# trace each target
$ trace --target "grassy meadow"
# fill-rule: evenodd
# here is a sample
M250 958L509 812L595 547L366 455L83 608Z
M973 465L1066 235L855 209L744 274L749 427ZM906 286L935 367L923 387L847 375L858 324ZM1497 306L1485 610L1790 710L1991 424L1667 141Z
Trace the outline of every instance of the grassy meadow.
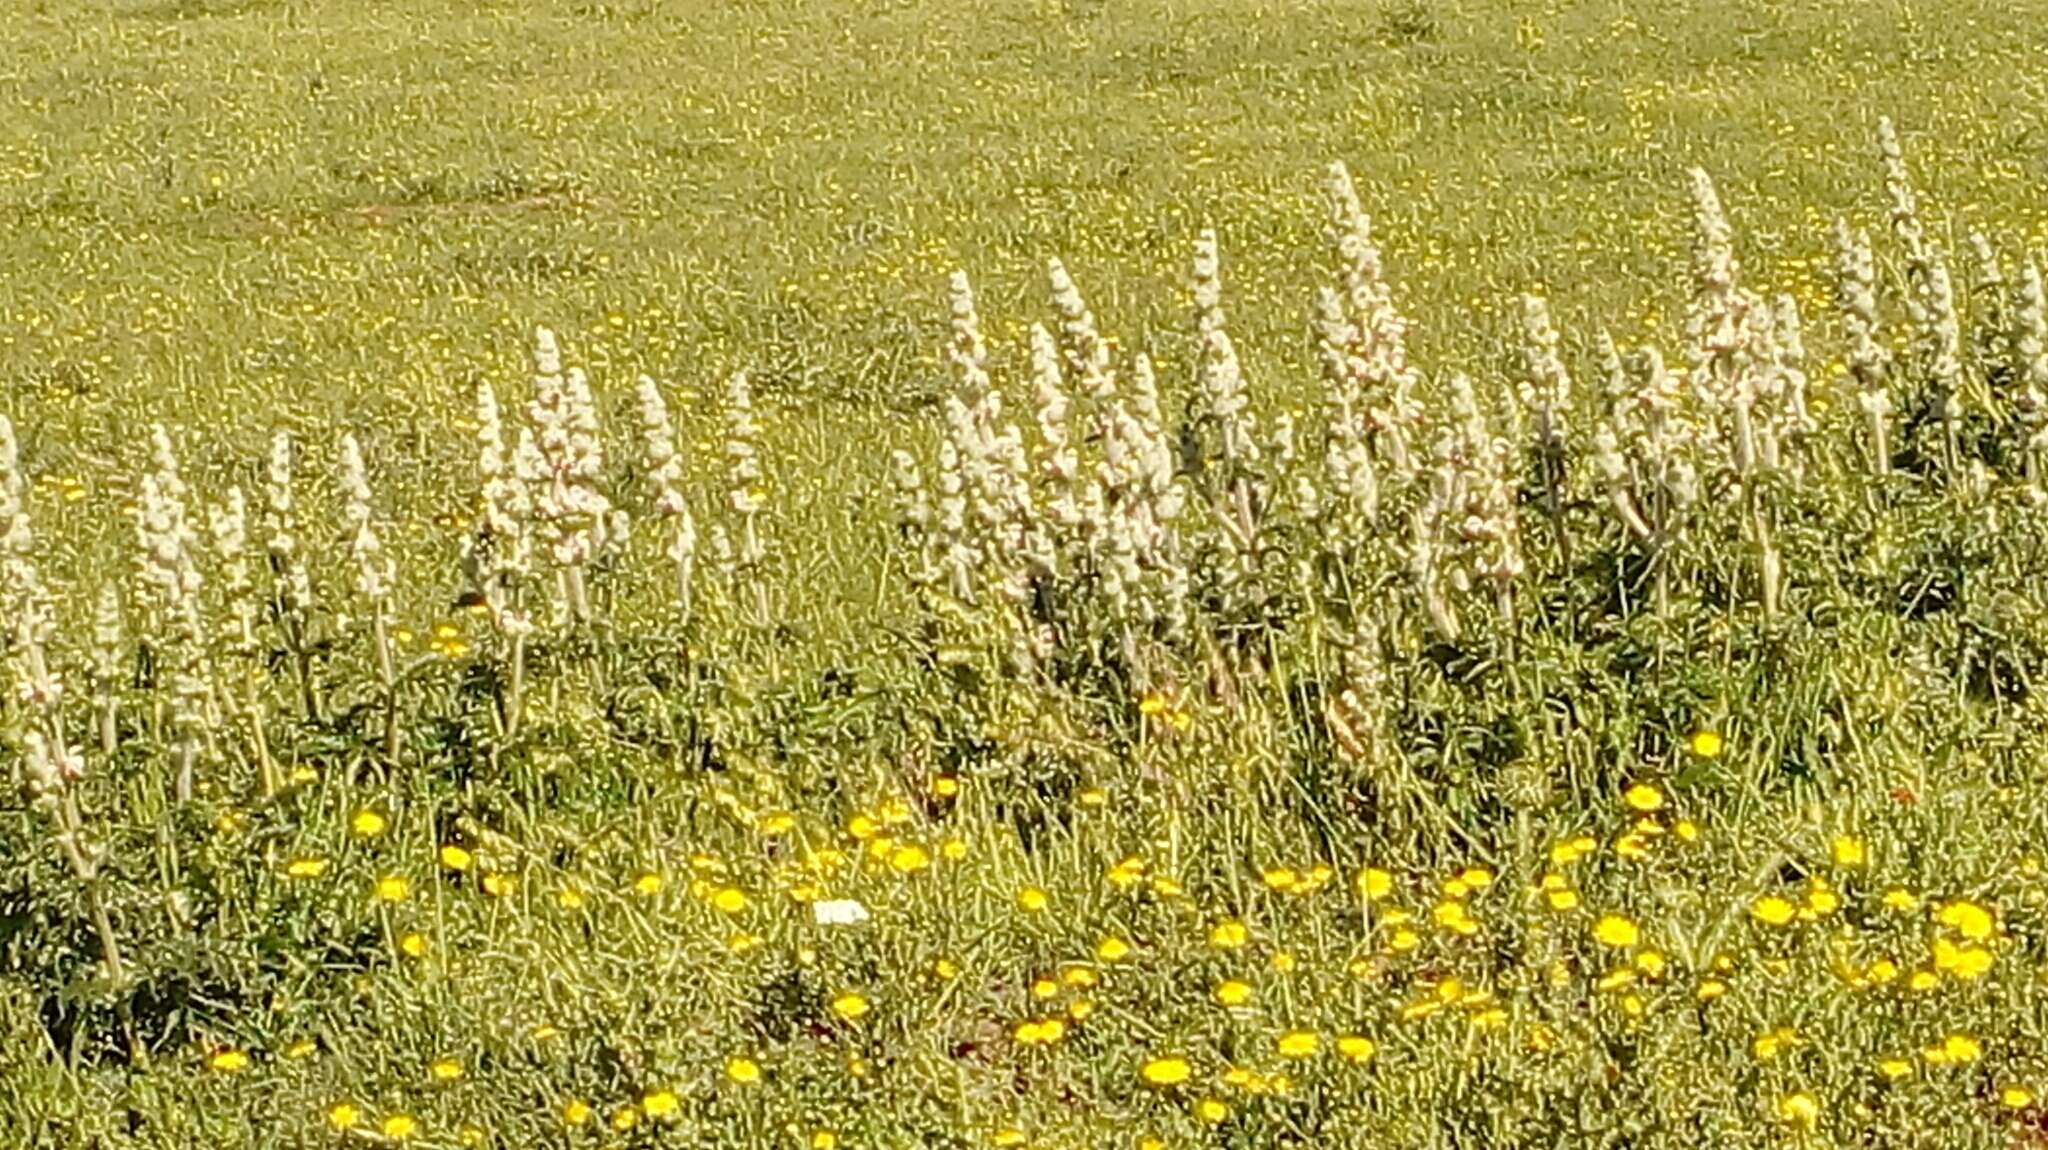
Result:
M0 1L0 654L0 1139L34 1146L997 1148L2048 1146L2048 702L2030 693L2048 665L2048 142L2039 4L1468 0L318 4L256 0Z

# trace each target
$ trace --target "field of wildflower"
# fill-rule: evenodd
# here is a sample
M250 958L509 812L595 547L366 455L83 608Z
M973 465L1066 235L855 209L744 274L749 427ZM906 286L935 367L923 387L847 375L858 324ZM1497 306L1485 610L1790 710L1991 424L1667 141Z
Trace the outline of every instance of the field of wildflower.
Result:
M2048 69L2029 4L1355 0L661 5L652 1L325 7L268 0L0 1L0 456L0 1142L31 1147L755 1147L802 1150L1364 1147L2048 1147L2048 697L2048 285Z

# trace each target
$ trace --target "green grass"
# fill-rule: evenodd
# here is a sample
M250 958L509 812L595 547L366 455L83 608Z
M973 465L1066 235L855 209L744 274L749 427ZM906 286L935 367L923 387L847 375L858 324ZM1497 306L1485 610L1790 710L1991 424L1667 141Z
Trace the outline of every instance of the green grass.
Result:
M102 874L81 881L52 843L47 804L0 802L0 1139L50 1145L680 1145L902 1147L2041 1145L2048 1139L2048 821L2043 511L2019 481L2010 394L1970 416L1968 452L1998 472L1983 485L1914 456L1868 480L1832 306L1826 227L1838 214L1884 234L1876 120L1896 120L1935 235L1952 251L1981 227L2012 257L2048 242L2040 10L1983 2L1192 3L287 4L195 1L0 4L0 410L19 431L70 741L91 749L77 795ZM1444 379L1463 369L1498 414L1518 364L1517 296L1546 294L1582 392L1569 564L1533 494L1518 507L1531 569L1508 621L1474 595L1458 642L1429 631L1394 550L1418 493L1389 481L1388 512L1330 604L1294 582L1291 561L1325 553L1314 524L1275 512L1264 626L1215 608L1146 665L1113 652L1088 585L1050 590L1079 640L1039 679L1006 662L1008 616L919 600L889 529L888 449L910 449L933 482L950 271L970 272L1010 413L1029 425L1025 332L1045 320L1044 262L1061 257L1121 350L1152 352L1176 417L1197 376L1186 264L1203 227L1221 236L1229 322L1263 420L1293 410L1319 435L1311 291L1335 275L1317 180L1335 158L1357 175L1440 420ZM1600 329L1683 362L1694 165L1716 177L1752 288L1790 291L1805 309L1822 430L1804 475L1763 484L1786 562L1787 610L1763 616L1747 508L1719 491L1675 553L1676 602L1652 611L1639 594L1652 560L1607 517L1585 463ZM217 707L254 681L266 749L292 784L265 794L243 717L216 716L196 800L169 797L171 650L135 585L134 509L155 420L171 425L200 522L232 483L256 496L272 431L300 437L303 539L319 594L309 664L320 714L303 713L286 633L265 620L251 661L215 650ZM517 423L542 323L597 386L617 498L642 518L589 626L542 627L523 730L506 730L510 642L453 605L476 506L474 387L490 380ZM731 371L751 373L764 431L775 626L745 626L711 570L699 618L671 611L631 429L635 375L662 379L683 428L698 515L722 523L720 399ZM339 518L332 443L360 437L396 582L407 679L380 684ZM1326 719L1346 626L1376 619L1384 743L1347 756ZM118 583L129 599L114 679L90 674L95 594ZM828 893L872 908L871 928L819 929L807 904ZM0 726L14 778L39 715L8 696ZM104 977L93 900L106 899L129 972ZM1890 342L1903 342L1896 245L1880 242ZM1140 1068L1169 1055L1193 1064L1188 1084L1143 1086ZM224 616L217 560L206 556L208 623ZM93 709L114 701L116 746L100 749ZM1187 525L1191 553L1220 538L1202 510ZM1610 914L1638 928L1627 946L1597 937ZM382 749L384 707L400 716L395 762Z

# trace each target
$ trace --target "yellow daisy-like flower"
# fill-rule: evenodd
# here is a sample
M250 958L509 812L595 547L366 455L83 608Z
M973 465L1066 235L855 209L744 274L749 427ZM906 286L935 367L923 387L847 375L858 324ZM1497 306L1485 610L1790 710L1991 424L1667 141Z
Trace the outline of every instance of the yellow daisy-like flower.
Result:
M670 1117L678 1113L680 1106L679 1097L671 1090L663 1088L644 1092L641 1102L641 1107L647 1117L657 1119ZM728 1072L732 1069L729 1063Z
M1625 948L1635 946L1640 938L1640 929L1630 920L1620 915L1610 914L1599 919L1594 928L1594 938L1602 944L1612 948Z
M462 1078L466 1072L461 1062L451 1057L443 1057L432 1062L428 1067L430 1076L437 1081L452 1081Z
M1360 895L1369 901L1379 901L1389 896L1393 888L1393 877L1391 873L1383 869L1372 867L1365 867L1358 873L1357 884Z
M378 880L374 887L374 896L378 901L393 903L403 902L409 897L410 891L409 881L402 875L388 875Z
M927 851L916 845L905 845L894 850L889 857L889 866L897 872L906 875L916 873L929 867L930 857Z
M2002 1106L2011 1110L2022 1110L2030 1106L2034 1099L2032 1092L2023 1087L2015 1085L2008 1085L2000 1090L1999 1099Z
M632 1129L638 1125L640 1118L639 1110L635 1107L628 1105L615 1110L610 1120L610 1125L614 1131L624 1132Z
M1701 758L1710 759L1718 757L1725 748L1725 741L1722 735L1712 730L1701 729L1694 732L1688 739L1688 747L1693 754Z
M387 1139L395 1141L403 1141L412 1137L418 1130L418 1121L408 1114L399 1113L386 1116L380 1124L380 1133Z
M1050 905L1050 896L1044 889L1034 886L1028 886L1019 890L1016 897L1016 902L1019 908L1028 913L1037 913L1045 911Z
M1145 875L1146 864L1142 859L1129 855L1112 866L1106 873L1105 878L1112 885L1121 888L1127 888L1141 881Z
M661 892L665 884L664 876L654 871L643 871L632 880L631 889L637 895L643 897L653 897ZM558 903L561 898L558 893Z
M506 897L517 889L517 877L509 874L493 872L482 877L480 885L484 893L492 897Z
M362 1111L353 1102L339 1101L328 1106L324 1113L325 1120L330 1128L336 1131L345 1131L353 1128L362 1120Z
M1065 1035L1065 1022L1058 1018L1031 1020L1018 1024L1013 1033L1015 1038L1020 1044L1029 1045L1048 1046L1059 1042Z
M382 814L374 810L365 808L355 812L351 818L350 825L351 830L356 836L367 838L379 836L384 833L388 826L388 822Z
M474 857L470 851L456 844L448 844L440 848L439 859L442 865L448 869L460 872L468 870L473 865Z
M1774 926L1781 926L1791 922L1798 915L1798 908L1784 898L1774 895L1767 895L1755 900L1750 909L1751 915L1759 921Z
M1962 981L1972 981L1989 972L1995 962L1994 954L1987 948L1972 944L1958 946L1944 938L1937 938L1933 944L1932 957L1936 968Z
M1355 1063L1362 1063L1370 1060L1376 1052L1376 1045L1372 1039L1358 1035L1343 1035L1336 1040L1335 1047L1339 1055L1348 1061Z
M1880 1060L1878 1064L1878 1073L1887 1080L1895 1081L1908 1076L1913 1072L1913 1064L1910 1060L1902 1058L1886 1058Z
M1227 980L1214 987L1213 996L1219 1004L1229 1007L1237 1007L1246 1004L1252 997L1252 987L1242 981L1234 980Z
M233 1073L246 1069L251 1061L244 1051L233 1049L225 1049L212 1053L207 1060L208 1067L216 1072Z
M1656 787L1646 783L1637 783L1626 790L1623 797L1627 806L1634 810L1647 813L1661 809L1665 804L1665 795Z
M1213 1126L1221 1124L1229 1118L1229 1108L1224 1102L1211 1098L1206 1098L1199 1101L1194 1105L1193 1112L1196 1118L1206 1124Z
M1320 1038L1315 1032L1295 1030L1281 1035L1276 1041L1276 1051L1280 1056L1292 1059L1304 1059L1312 1057L1317 1054L1320 1048Z
M1989 910L1970 901L1960 900L1945 905L1936 913L1937 922L1954 930L1970 941L1983 941L1991 937L1995 929L1995 922Z
M757 1084L762 1079L762 1070L758 1063L751 1059L743 1056L735 1056L728 1059L725 1066L726 1077L735 1083L745 1085Z
M1108 936L1099 942L1095 951L1096 957L1099 961L1110 963L1121 961L1131 953L1130 943L1116 936Z
M1785 1095L1778 1099L1775 1108L1778 1118L1787 1124L1809 1129L1816 1124L1820 1116L1819 1101L1810 1093L1801 1091Z
M830 1007L836 1015L847 1021L854 1021L869 1013L871 1008L869 1003L862 995L852 992L847 992L833 999Z
M327 873L330 863L324 858L301 858L290 861L285 870L287 876L296 879L307 879L320 877Z
M1226 920L1215 925L1211 930L1208 937L1209 946L1221 950L1232 950L1242 948L1249 940L1249 930L1242 922L1235 920Z
M1175 1086L1189 1081L1192 1076L1192 1068L1188 1061L1179 1057L1162 1057L1149 1060L1140 1068L1140 1076L1146 1083L1157 1086Z
M426 936L418 932L408 932L400 938L398 945L401 951L409 957L420 958L427 954L430 944Z
M744 892L732 887L718 889L711 897L711 905L716 909L727 914L737 914L746 909L748 900Z
M1955 1033L1946 1037L1940 1044L1922 1050L1923 1059L1933 1064L1959 1065L1973 1063L1982 1056L1982 1046L1976 1039L1966 1034Z
M592 1115L592 1107L584 1099L573 1098L565 1102L562 1108L562 1119L565 1124L572 1127L579 1127L587 1124Z
M1836 866L1845 868L1862 866L1867 860L1867 847L1861 839L1847 834L1839 834L1834 837L1831 844L1831 857Z

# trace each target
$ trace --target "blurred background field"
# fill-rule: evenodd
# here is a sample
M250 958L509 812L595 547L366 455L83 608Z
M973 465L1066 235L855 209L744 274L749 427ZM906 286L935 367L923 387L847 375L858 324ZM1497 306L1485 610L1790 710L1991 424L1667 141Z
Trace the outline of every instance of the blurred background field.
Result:
M1131 347L1193 354L1180 315L1184 256L1199 227L1216 227L1228 262L1234 327L1254 378L1312 372L1305 284L1323 249L1315 176L1332 158L1351 165L1414 314L1419 357L1485 369L1521 291L1544 287L1567 330L1595 317L1626 343L1676 331L1685 281L1685 168L1712 169L1760 281L1823 292L1828 220L1882 203L1870 156L1876 116L1898 120L1928 195L1958 221L2041 238L2048 217L2029 189L2048 167L2038 114L2048 67L2030 47L2038 10L2002 3L1276 3L478 4L383 7L183 2L14 6L0 88L12 112L0 128L0 377L38 467L84 480L92 462L138 459L137 423L158 418L204 430L201 472L286 425L354 428L409 505L449 512L472 381L521 372L531 326L548 322L594 368L605 403L621 405L637 371L710 395L726 370L749 367L791 466L854 489L879 473L880 454L844 452L940 394L945 273L958 266L975 277L997 354L1019 360L1046 258L1067 260L1109 332ZM820 581L820 607L860 592Z

